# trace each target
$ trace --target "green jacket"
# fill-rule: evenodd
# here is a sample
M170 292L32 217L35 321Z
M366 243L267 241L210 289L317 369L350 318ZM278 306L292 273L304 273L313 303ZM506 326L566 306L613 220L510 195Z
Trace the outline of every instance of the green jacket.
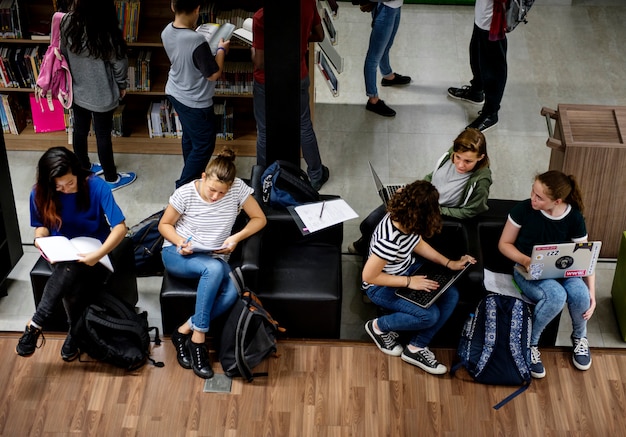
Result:
M483 212L488 210L487 201L491 184L492 184L491 171L489 167L482 167L472 173L464 189L462 197L462 203L456 207L441 207L441 214L445 216L461 219L471 218ZM443 164L450 160L453 152L453 148L451 148L439 159L433 172L425 176L424 180L431 182L433 173L439 170Z

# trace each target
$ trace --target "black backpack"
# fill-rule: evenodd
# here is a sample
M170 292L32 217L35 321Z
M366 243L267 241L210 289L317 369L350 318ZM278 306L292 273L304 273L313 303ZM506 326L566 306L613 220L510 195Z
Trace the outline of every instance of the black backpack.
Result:
M526 17L530 9L534 5L535 0L508 0L506 6L505 10L506 24L506 33L513 31L519 23L527 23Z
M306 172L290 162L282 160L277 160L266 169L262 176L262 194L264 203L272 207L281 207L296 206L306 203L319 201L319 193L313 188Z
M471 314L465 323L457 352L460 362L454 365L450 371L453 375L462 365L476 382L495 385L522 385L516 391L495 406L494 409L498 409L527 389L531 382L530 367L531 363L530 352L530 337L532 326L532 312L529 304L518 298L497 294L488 294L478 305L474 314Z
M155 345L161 344L158 327L149 327L147 319L147 312L137 313L133 307L109 293L103 292L98 295L95 301L87 307L77 322L72 325L71 334L81 353L87 353L91 358L108 363L127 370L134 370L140 368L149 360L158 367L162 367L163 363L154 361L150 356L150 331L155 330Z
M161 257L161 252L164 238L158 230L158 224L165 210L161 210L151 215L129 229L127 235L133 242L134 253L137 276L158 276L163 274L164 268Z
M277 352L277 345L276 338L279 331L284 331L264 308L255 293L245 287L241 271L238 267L230 275L239 293L239 298L230 310L223 327L219 348L218 356L226 377L236 377L240 376L250 382L257 376L265 376L267 373L253 373L252 369L262 362L265 358Z

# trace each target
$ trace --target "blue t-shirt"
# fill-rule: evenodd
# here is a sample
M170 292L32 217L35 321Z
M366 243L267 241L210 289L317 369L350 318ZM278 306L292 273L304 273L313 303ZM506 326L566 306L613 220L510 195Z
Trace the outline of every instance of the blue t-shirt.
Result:
M61 205L60 215L62 220L61 229L49 229L51 236L64 236L69 239L80 236L87 236L96 238L103 243L111 232L111 228L123 222L125 218L121 210L117 204L107 183L99 177L91 176L88 180L90 207L86 210L79 210L77 203L77 193L66 194L58 192ZM35 190L32 189L30 196L31 227L45 227L34 202Z
M584 241L587 237L587 232L583 216L578 209L574 208L569 205L565 212L559 217L553 217L541 211L532 209L530 198L519 203L513 207L509 215L509 221L520 230L515 243L516 248L525 255L530 256L533 246L539 244L574 242Z

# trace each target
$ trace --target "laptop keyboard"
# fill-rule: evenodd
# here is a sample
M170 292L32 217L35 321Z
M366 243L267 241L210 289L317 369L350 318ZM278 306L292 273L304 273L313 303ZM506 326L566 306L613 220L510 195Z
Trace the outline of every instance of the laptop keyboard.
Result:
M405 295L407 299L421 305L426 305L433 299L437 296L437 292L440 288L436 290L431 291L419 290L411 290ZM441 287L445 285L455 274L455 272L449 271L447 272L441 272L428 275L428 279L436 281Z

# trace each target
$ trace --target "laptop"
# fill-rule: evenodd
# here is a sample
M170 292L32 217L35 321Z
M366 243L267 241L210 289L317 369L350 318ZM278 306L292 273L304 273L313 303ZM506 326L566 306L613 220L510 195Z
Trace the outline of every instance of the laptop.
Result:
M433 291L417 290L406 288L398 288L395 293L398 297L402 298L423 308L428 308L435 303L437 299L445 293L469 267L471 263L467 262L462 270L455 271L429 261L427 261L411 275L423 275L430 279L437 281L440 285L438 289Z
M534 246L531 255L531 263L528 273L522 265L515 266L518 272L528 280L552 279L574 277L585 277L593 274L599 255L602 243L598 241L581 243L565 243L538 245Z
M370 162L368 161L372 176L374 180L377 192L381 198L384 204L386 205L395 192L404 186L404 184L388 185L384 185Z

